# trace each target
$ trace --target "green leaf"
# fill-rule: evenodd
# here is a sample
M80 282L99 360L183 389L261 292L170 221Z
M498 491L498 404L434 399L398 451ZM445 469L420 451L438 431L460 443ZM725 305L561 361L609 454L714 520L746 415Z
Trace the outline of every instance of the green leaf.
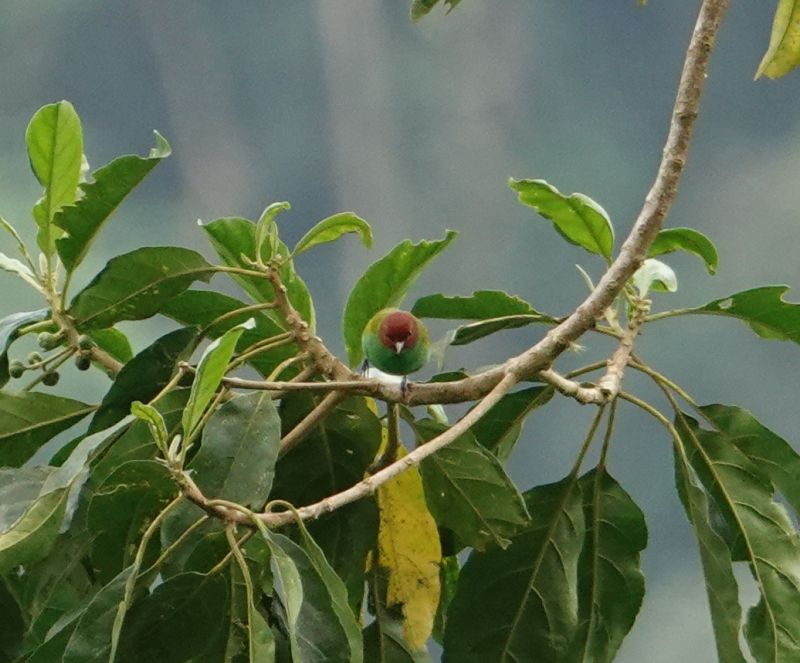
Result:
M292 255L296 256L319 244L335 241L345 234L352 233L358 234L365 247L371 248L373 239L371 228L367 222L351 212L344 212L329 217L319 222L306 233L297 243L292 251Z
M22 564L30 564L48 555L53 545L62 522L69 521L76 505L77 495L87 476L86 465L97 453L114 440L121 429L129 424L131 420L124 420L115 426L83 439L75 448L62 466L58 468L49 467L13 469L0 469L0 575Z
M709 418L715 427L735 444L737 448L745 454L784 497L796 513L800 513L800 456L787 441L762 425L746 410L731 405L711 404L699 408L703 415Z
M772 500L773 488L753 463L724 434L700 429L692 418L676 412L676 425L690 462L713 499L726 524L741 541L741 552L748 563L760 596L760 602L749 610L745 634L755 658L759 660L791 660L800 656L800 614L794 608L800 588L800 541L784 508Z
M119 661L151 661L161 663L184 663L191 660L201 660L217 640L221 630L225 629L227 622L226 615L228 608L228 585L224 574L204 575L193 573L186 573L171 577L155 588L149 595L133 604L124 623L119 643Z
M691 469L681 446L675 445L676 485L688 517L694 528L702 563L712 622L719 660L732 663L745 663L739 643L741 620L741 610L737 583L733 571L730 549L713 529L708 497L701 487L697 485L694 473Z
M484 550L488 544L493 543L502 548L508 547L511 538L530 520L522 497L495 457L477 442L469 431L453 442L424 460L420 467L428 507L439 525L449 528L464 543L478 550ZM429 420L415 422L414 427L423 444L445 431L447 427Z
M363 642L360 624L356 614L352 611L348 602L348 594L345 584L330 565L323 551L310 535L301 520L298 525L301 535L302 546L316 571L324 583L330 595L330 604L340 623L345 633L351 654L350 659L353 663L363 663Z
M64 663L107 663L110 659L112 635L119 610L123 607L126 590L126 585L137 570L134 566L128 566L103 587L91 600L81 613L63 651L63 656L60 660Z
M552 397L554 390L550 387L532 387L508 394L495 404L471 429L472 433L480 444L493 453L502 461L507 460L521 432L525 419L533 410L546 404Z
M106 352L119 361L124 364L128 363L133 357L133 352L129 341L125 334L114 328L92 330L88 334L98 347Z
M411 8L411 17L413 21L417 21L427 14L438 4L440 0L413 0ZM448 13L458 5L461 0L444 0L444 4L448 7L447 11Z
M161 309L160 313L185 325L195 325L203 328L204 335L211 338L217 338L229 329L250 319L254 320L256 326L243 332L237 344L237 353L258 341L273 337L285 331L279 325L261 311L244 311L221 322L212 325L217 318L247 306L244 302L224 294L212 291L187 290L171 300ZM288 344L254 356L248 362L263 375L268 375L284 360L295 355L297 351L295 344ZM296 374L296 369L290 368L281 374L283 378L289 378Z
M790 289L786 285L772 285L743 291L725 298L716 300L697 308L689 309L687 313L711 314L738 318L744 322L760 337L770 339L789 340L800 344L800 304L794 304L783 300L783 295Z
M199 254L191 250L177 247L144 247L111 259L100 273L73 299L68 312L80 330L100 329L109 327L122 320L141 320L156 314L165 303L188 288L193 282L199 280L208 282L216 270Z
M538 314L534 315L513 315L487 319L461 326L456 329L450 345L465 345L500 331L522 327L537 323L552 323L557 320L546 315Z
M65 513L68 488L52 480L56 470L52 468L24 468L20 469L0 469L0 576L21 565L31 564L45 557L50 553Z
M269 237L271 244L265 248L270 252L278 236L278 232L276 222L277 216L283 212L291 209L290 203L286 202L277 202L269 205L262 213L256 225L256 238L255 245L256 249L252 255L246 256L251 259L257 260L258 256L265 247L265 242Z
M254 269L244 258L251 259L255 256L256 246L256 225L247 219L233 217L216 219L202 226L216 252L226 265L246 269ZM307 287L302 279L296 273L292 262L287 260L280 269L282 283L287 289L287 295L291 303L313 330L315 321L313 304ZM266 278L232 274L231 276L255 302L269 302L274 300L274 293L271 285ZM286 259L289 254L288 248L278 240L277 245L278 258ZM266 242L262 247L261 259L265 264L271 259L270 248ZM286 329L286 322L276 314L267 312L282 329Z
M646 547L647 531L643 514L628 494L607 472L603 465L580 477L579 484L582 493L586 533L578 568L578 630L572 644L570 661L590 661L594 663L611 663L635 620L644 596L644 577L641 571L639 553Z
M44 195L34 208L34 216L39 228L37 239L40 248L48 257L55 252L54 240L62 233L52 223L55 215L64 206L73 203L76 199L83 155L82 131L79 118L73 106L67 100L41 107L34 115L26 131L26 141L31 168L38 181L44 188Z
M10 346L18 337L18 330L29 325L46 320L50 315L49 309L40 309L35 311L16 313L12 314L0 319L0 388L8 382L9 378L8 369L9 365L8 356L8 350Z
M763 58L756 73L755 78L765 75L772 79L782 77L794 68L800 63L800 4L795 0L780 0L775 15L768 49Z
M119 157L93 173L93 181L80 184L82 195L74 204L63 207L52 221L55 225L67 234L56 241L57 251L68 272L72 272L80 263L103 225L125 198L146 176L160 161L171 153L171 148L165 139L155 131L156 145L146 158L133 155Z
M93 432L107 427L129 414L131 403L136 400L147 402L157 395L173 376L178 362L188 359L194 349L198 336L197 329L190 327L173 331L161 337L134 357L121 369L103 400L89 427L89 431Z
M340 581L331 583L331 575L322 571L312 554L285 536L262 529L264 535L272 553L272 567L276 582L276 591L285 609L293 660L304 663L361 663L363 654L360 630L352 612L343 624L342 611L334 606L337 602L336 594L344 594L344 588ZM353 632L357 633L355 644L352 639ZM352 648L357 643L357 649Z
M270 492L275 472L275 464L280 446L280 420L274 404L268 392L260 391L239 396L223 404L209 420L203 432L202 444L189 465L195 480L206 496L213 499L224 499L260 509Z
M532 516L531 526L514 538L508 549L491 548L484 552L473 552L461 571L458 587L448 612L443 661L447 663L484 663L488 661L559 661L565 656L577 625L577 565L584 538L584 526L580 492L576 487L575 477L571 475L559 482L535 488L525 494L527 507Z
M94 590L89 576L82 562L88 550L88 542L81 537L62 534L57 539L49 556L36 563L26 565L24 575L7 574L0 583L0 594L4 585L13 593L26 619L22 649L29 652L43 643L52 627L67 614L71 613L88 602Z
M165 421L159 412L154 406L138 401L134 401L131 405L131 414L138 419L147 423L153 437L160 449L166 449L169 442Z
M182 420L184 435L190 436L201 419L206 408L213 398L225 374L236 347L239 338L245 329L252 329L255 323L251 320L232 328L210 344L203 353L198 363L189 398Z
M518 193L520 202L535 209L541 216L553 222L556 229L567 241L581 247L590 252L602 256L610 262L613 251L614 237L613 227L606 211L592 199L580 193L576 193L566 196L544 180L518 180L510 179L509 184L510 188Z
M679 227L661 230L648 251L648 257L655 257L659 255L671 253L679 250L694 254L703 260L709 273L714 275L718 266L718 255L715 245L702 233L690 228Z
M454 231L448 231L442 240L422 241L416 244L406 240L395 246L388 254L371 265L355 285L348 298L343 316L344 334L345 345L351 366L357 365L362 358L361 335L368 321L382 308L396 306L426 266L444 250L457 235Z
M91 539L91 560L94 573L101 582L108 582L123 569L134 561L134 556L142 533L153 519L176 495L178 488L164 465L155 461L128 461L120 466L93 489L88 506L87 517L88 532Z
M471 296L451 296L440 294L436 294L423 297L417 300L411 310L412 315L423 318L456 319L484 320L488 318L521 315L541 315L529 304L520 298L502 291L490 290L475 291Z
M56 435L69 428L95 410L95 407L82 402L41 392L23 392L19 394L0 392L0 466L20 467L43 445Z

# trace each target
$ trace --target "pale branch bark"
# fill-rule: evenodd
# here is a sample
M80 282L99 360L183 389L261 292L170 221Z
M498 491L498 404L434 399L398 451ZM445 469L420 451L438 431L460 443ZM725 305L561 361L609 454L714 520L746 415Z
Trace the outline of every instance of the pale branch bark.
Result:
M678 183L682 174L708 68L709 58L720 23L730 0L703 0L686 56L673 110L670 128L656 177L637 219L617 256L588 297L566 318L529 349L507 361L501 366L465 379L448 383L410 384L405 402L410 405L480 400L475 406L448 430L348 489L296 510L301 519L314 519L373 493L382 485L452 442L471 427L520 381L539 374L562 392L594 401L592 391L550 370L552 361L595 324L620 293L629 279L644 260L676 196ZM267 275L274 287L276 308L283 314L301 350L307 353L319 371L331 380L344 382L350 390L352 382L368 383L353 372L329 351L289 302L277 266L272 264ZM603 399L608 399L609 393L628 398L620 389L623 369L629 360L640 320L634 330L632 324L609 363L604 388L594 388ZM179 472L178 479L187 497L211 514L226 520L249 524L249 513L208 500L185 472ZM269 527L277 527L293 521L296 512L265 512L257 516ZM326 413L318 406L300 425L308 432ZM370 383L375 395L386 400L396 400L393 388ZM343 390L331 392L323 401L345 394Z
M575 381L565 377L550 368L537 372L537 377L554 387L557 391L563 395L573 398L581 404L592 404L601 405L608 401L603 392L596 387L586 387Z
M609 401L614 400L620 391L625 369L629 362L634 348L634 343L649 310L649 302L643 300L638 302L625 332L622 337L616 350L608 362L607 371L597 383L597 390Z
M292 449L310 433L318 424L322 422L333 409L346 398L348 394L343 391L330 391L319 404L310 411L308 415L303 419L281 439L279 454L283 455ZM313 384L327 384L325 383L310 383Z

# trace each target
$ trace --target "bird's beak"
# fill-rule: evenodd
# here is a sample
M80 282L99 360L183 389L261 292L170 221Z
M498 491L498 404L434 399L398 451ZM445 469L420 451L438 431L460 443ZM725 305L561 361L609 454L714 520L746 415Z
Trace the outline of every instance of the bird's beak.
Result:
M395 342L396 353L398 354L403 350L405 343L402 341L398 342Z

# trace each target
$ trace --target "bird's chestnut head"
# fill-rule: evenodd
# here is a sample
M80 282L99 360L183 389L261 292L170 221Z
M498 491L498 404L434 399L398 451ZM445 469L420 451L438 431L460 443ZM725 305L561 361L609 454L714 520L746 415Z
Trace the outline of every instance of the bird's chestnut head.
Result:
M405 349L409 349L414 347L419 337L418 321L413 315L407 312L398 310L387 314L380 324L378 332L381 344L385 347L398 354Z

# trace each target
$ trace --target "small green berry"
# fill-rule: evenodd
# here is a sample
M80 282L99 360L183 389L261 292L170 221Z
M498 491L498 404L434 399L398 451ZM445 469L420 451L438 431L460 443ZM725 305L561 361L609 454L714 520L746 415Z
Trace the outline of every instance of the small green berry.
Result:
M91 364L91 360L89 356L83 355L78 355L75 359L75 364L79 371L84 371L90 368Z
M60 378L60 374L55 371L48 371L44 373L42 381L43 384L47 386L53 386L57 384Z
M32 352L27 355L27 360L29 364L34 364L43 361L43 358L41 354L37 352Z
M48 332L41 332L37 337L37 342L42 349L47 350L51 350L57 347L60 341L60 337L58 335Z
M91 350L95 344L93 340L89 336L84 334L78 337L77 344L79 349L85 351Z
M15 360L10 363L8 369L10 377L17 379L21 377L24 373L26 369L22 362Z

